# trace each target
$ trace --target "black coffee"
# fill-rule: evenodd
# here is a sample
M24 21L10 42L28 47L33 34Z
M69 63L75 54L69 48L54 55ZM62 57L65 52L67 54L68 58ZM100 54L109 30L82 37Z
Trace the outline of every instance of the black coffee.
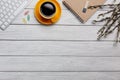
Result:
M55 13L56 9L55 5L53 3L49 2L46 2L42 4L40 9L42 14L49 17L50 16L51 16Z

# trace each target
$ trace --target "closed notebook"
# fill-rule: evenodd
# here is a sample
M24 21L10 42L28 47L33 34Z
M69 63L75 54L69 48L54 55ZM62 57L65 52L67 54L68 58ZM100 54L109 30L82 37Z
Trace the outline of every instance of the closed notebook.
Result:
M78 18L79 18L82 23L88 22L87 21L97 10L98 9L93 9L91 10L92 9L87 9L86 12L82 12L85 11L83 9L85 8L86 4L87 1L87 6L99 5L104 4L106 0L63 0L63 4L74 13L77 17ZM89 2L88 3L88 1L89 1Z

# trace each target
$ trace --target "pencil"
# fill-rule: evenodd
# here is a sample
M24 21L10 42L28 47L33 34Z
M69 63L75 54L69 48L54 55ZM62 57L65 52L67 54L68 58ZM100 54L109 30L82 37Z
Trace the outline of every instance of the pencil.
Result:
M84 7L82 11L84 13L86 13L88 6L90 1L88 0L87 0Z

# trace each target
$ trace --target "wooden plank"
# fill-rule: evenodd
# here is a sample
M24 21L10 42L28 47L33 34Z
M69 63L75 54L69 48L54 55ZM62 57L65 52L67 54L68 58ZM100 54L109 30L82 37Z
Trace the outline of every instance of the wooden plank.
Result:
M99 30L101 26L57 26L57 25L46 27L42 25L11 25L8 29L3 32L4 31L0 31L0 39L12 39L17 40L15 39L20 40L18 39L23 40L96 40L97 38L97 34L96 34L98 30ZM115 33L111 34L113 35L108 36L105 40L114 40L115 38Z
M34 8L34 7L39 0L34 0L30 3L32 4L28 4L30 5L26 8ZM62 4L62 0L56 0L61 4L59 5L63 8L61 9L66 9L64 5Z
M34 8L34 7L39 0L33 0L29 5L27 8ZM57 0L60 4L62 8L66 9L65 6L63 8L62 0Z
M84 57L62 56L63 57L59 56L42 56L30 57L26 56L26 57L21 56L23 57L17 56L19 57L10 56L12 57L0 57L0 71L4 72L5 71L9 72L10 71L32 71L53 72L81 72L79 71L86 72L90 71L97 72L107 72L107 71L109 72L120 71L120 57Z
M110 73L106 72L64 72L66 73L62 72L58 73L59 72L52 72L54 73L48 72L37 72L31 73L27 72L21 73L23 72L17 72L7 73L1 72L0 75L0 80L22 80L20 79L25 80L119 80L120 78L120 72L108 72Z
M0 56L34 56L32 57L37 56L67 56L84 57L119 57L120 55L120 48L119 43L117 47L111 46L114 44L111 42L81 42L61 41L62 42L58 41L0 41Z
M33 0L29 6L26 8L34 8L34 7L37 2L38 1L40 0ZM63 10L64 9L68 9L62 4L62 0L57 0L60 4ZM104 4L109 4L113 3L113 0L106 0L106 3ZM120 2L118 1L120 0L116 0L116 3Z
M60 19L56 24L57 25L85 25L83 26L88 25L94 25L95 26L95 24L92 24L92 21L98 18L97 17L98 14L106 12L107 11L100 11L96 12L96 14L91 17L88 21L89 22L87 22L84 24L79 21L80 20L76 18L71 12L67 10L63 10L62 13L62 15ZM27 24L39 24L41 23L37 23L39 22L35 19L33 12L34 14L33 9L25 9L23 12L23 13L22 13L16 18L12 24L26 24L26 23L25 23L22 21L24 17L26 20L26 16L24 16L24 14L26 11L29 11L29 15L32 16L29 18L31 18L29 22L28 20ZM101 25L101 26L105 23L97 23L96 25ZM109 16L111 15L107 15L105 16Z

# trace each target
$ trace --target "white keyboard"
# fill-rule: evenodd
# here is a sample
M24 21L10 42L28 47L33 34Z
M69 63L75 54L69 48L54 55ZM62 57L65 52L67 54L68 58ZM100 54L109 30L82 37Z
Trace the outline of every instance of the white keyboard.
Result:
M0 0L0 28L3 30L5 30L11 23L16 17L28 4L31 0Z

